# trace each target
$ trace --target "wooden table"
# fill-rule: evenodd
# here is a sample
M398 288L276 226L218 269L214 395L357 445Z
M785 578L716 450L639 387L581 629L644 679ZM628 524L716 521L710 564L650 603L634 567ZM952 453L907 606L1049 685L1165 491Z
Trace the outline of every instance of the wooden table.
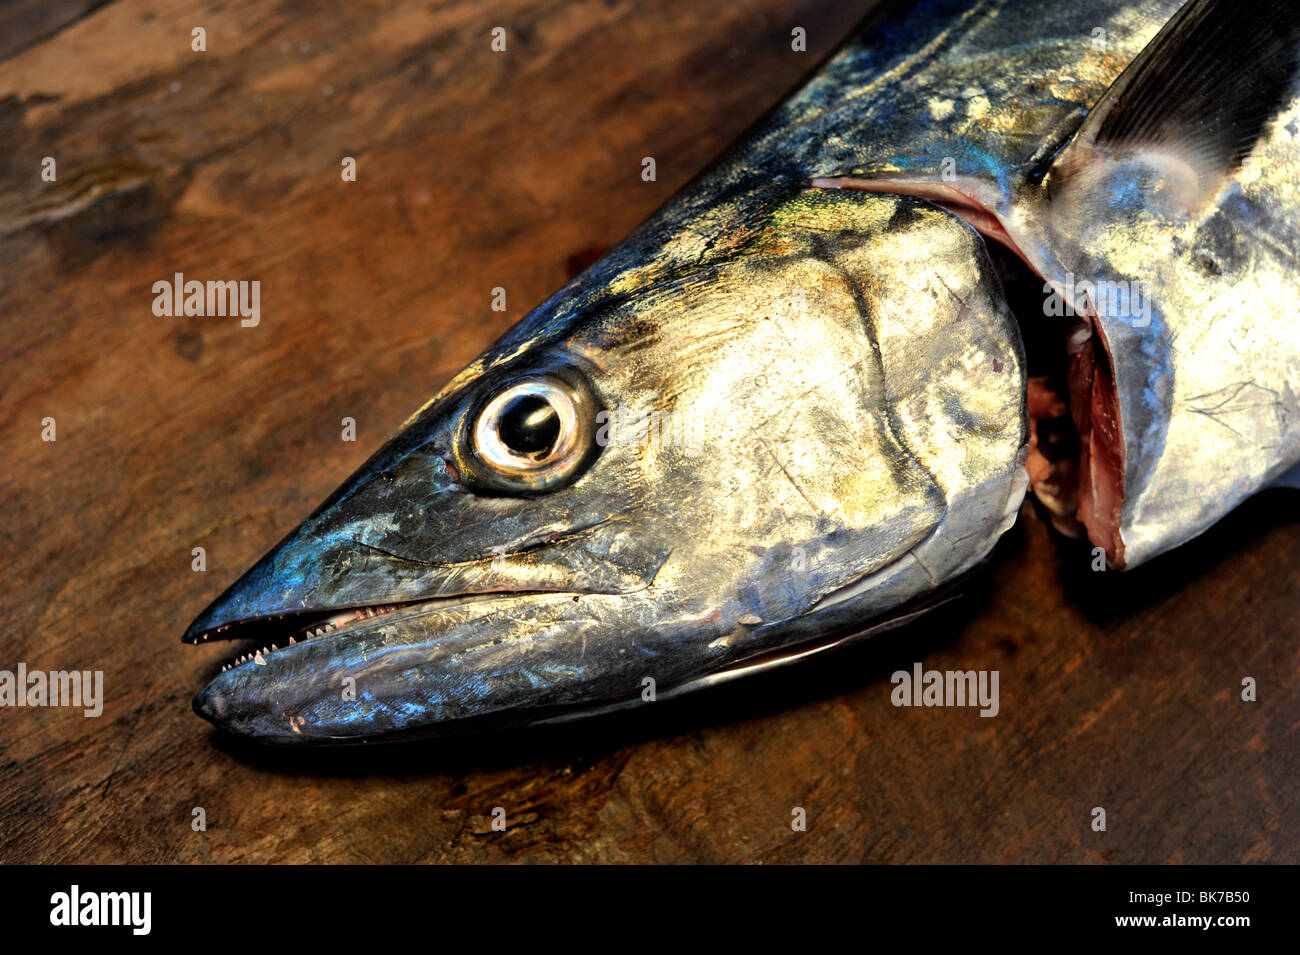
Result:
M932 861L1300 861L1299 504L1280 492L1258 498L1182 551L1130 575L1094 574L1028 510L965 601L856 651L687 700L589 725L440 744L302 753L255 749L218 736L190 711L190 698L230 646L182 647L177 638L193 616L343 479L414 409L485 345L644 218L808 70L858 19L862 5L750 0L739 4L564 2L280 4L261 2L19 0L0 11L0 450L0 578L4 579L0 668L103 669L106 701L99 719L61 708L0 710L0 861L25 861ZM1002 712L891 707L889 674L919 661L935 669L998 669ZM151 286L179 271L192 278L260 280L261 320L156 317ZM808 53L790 51L792 27L807 28ZM491 27L507 27L507 53L491 51ZM641 181L641 157L657 158L657 182ZM508 312L490 310L493 287L508 289ZM358 441L339 440L342 417L356 418ZM1239 698L1246 676L1259 681L1256 703ZM191 570L193 547L206 548L207 572ZM357 159L357 181L342 181L341 160ZM791 830L793 808L807 810L807 832ZM57 180L41 181L44 156L55 157ZM508 830L491 830L495 806L507 810ZM193 27L206 30L206 52L191 50ZM1090 828L1097 805L1108 813L1105 833ZM42 441L43 418L55 418L57 441ZM192 830L195 806L206 810L207 831Z

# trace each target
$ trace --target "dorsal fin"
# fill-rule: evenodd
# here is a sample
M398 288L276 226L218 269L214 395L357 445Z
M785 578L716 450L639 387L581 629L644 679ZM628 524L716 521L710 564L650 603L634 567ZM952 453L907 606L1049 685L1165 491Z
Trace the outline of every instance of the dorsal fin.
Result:
M1049 170L1060 186L1098 160L1119 162L1126 156L1138 156L1176 182L1183 198L1194 203L1213 191L1248 156L1266 126L1293 98L1300 69L1300 4L1294 0L1189 0L1153 39L1099 101L1069 143L1054 157Z

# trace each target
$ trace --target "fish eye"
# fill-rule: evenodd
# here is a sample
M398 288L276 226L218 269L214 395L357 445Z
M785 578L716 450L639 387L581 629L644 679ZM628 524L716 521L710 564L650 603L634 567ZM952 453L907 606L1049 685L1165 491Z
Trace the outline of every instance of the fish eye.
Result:
M474 427L474 447L479 456L490 466L506 471L531 471L546 467L571 449L577 435L575 402L567 391L544 379L515 384L493 397L480 413Z
M503 406L495 422L495 430L501 443L509 454L543 460L553 452L561 433L561 422L560 413L548 399L535 394L518 394Z
M471 454L469 462L471 474L491 491L546 491L576 476L595 446L591 438L593 414L592 401L586 390L556 376L540 375L513 382L493 395L470 419L467 436Z

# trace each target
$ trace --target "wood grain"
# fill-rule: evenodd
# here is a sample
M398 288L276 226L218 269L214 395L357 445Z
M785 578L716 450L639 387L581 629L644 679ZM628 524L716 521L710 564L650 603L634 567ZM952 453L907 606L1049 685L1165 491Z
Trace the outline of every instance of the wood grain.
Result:
M120 0L113 3L19 4L0 18L0 308L0 575L3 579L0 668L103 669L107 702L97 720L68 709L0 709L0 859L6 862L987 861L1179 862L1300 861L1299 507L1281 492L1259 497L1197 542L1133 575L1094 574L1028 510L964 602L842 657L593 725L437 744L300 754L260 750L214 735L188 703L229 647L182 648L177 639L190 619L354 469L417 406L503 330L646 216L806 72L859 18L861 6L755 0L723 5L659 2L297 4ZM1002 712L891 707L889 673L920 659L928 668L999 670ZM260 280L262 324L243 329L236 318L156 318L151 286L178 271L191 278ZM790 52L790 28L808 29L809 53ZM509 312L489 310L492 287L508 289ZM489 30L507 27L508 52L491 52ZM658 182L641 182L640 159L657 157ZM358 181L340 181L342 157L357 157ZM1258 702L1239 699L1244 676L1259 680ZM357 443L339 440L344 415L358 421ZM1107 808L1108 832L1090 830L1092 807ZM56 157L57 182L40 181L42 157ZM207 548L207 572L190 570L192 547ZM807 809L808 831L791 831L792 808ZM44 417L57 419L57 442L40 440ZM193 27L207 30L207 52L191 51ZM192 832L191 809L202 806L209 829ZM495 806L507 810L505 833L488 825Z

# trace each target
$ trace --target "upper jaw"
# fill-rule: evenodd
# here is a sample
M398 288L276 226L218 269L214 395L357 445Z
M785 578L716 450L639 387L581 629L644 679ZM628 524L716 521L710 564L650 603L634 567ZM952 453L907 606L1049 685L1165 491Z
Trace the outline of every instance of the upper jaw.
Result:
M443 606L466 603L495 596L487 593L460 593L389 604L339 607L328 610L321 609L256 618L235 619L208 629L196 630L193 624L183 640L192 644L201 644L216 640L252 640L252 646L263 643L260 649L249 649L221 668L222 672L250 662L263 666L270 655L313 640L325 638L344 638L364 632L391 615L396 619L414 614L436 603Z

